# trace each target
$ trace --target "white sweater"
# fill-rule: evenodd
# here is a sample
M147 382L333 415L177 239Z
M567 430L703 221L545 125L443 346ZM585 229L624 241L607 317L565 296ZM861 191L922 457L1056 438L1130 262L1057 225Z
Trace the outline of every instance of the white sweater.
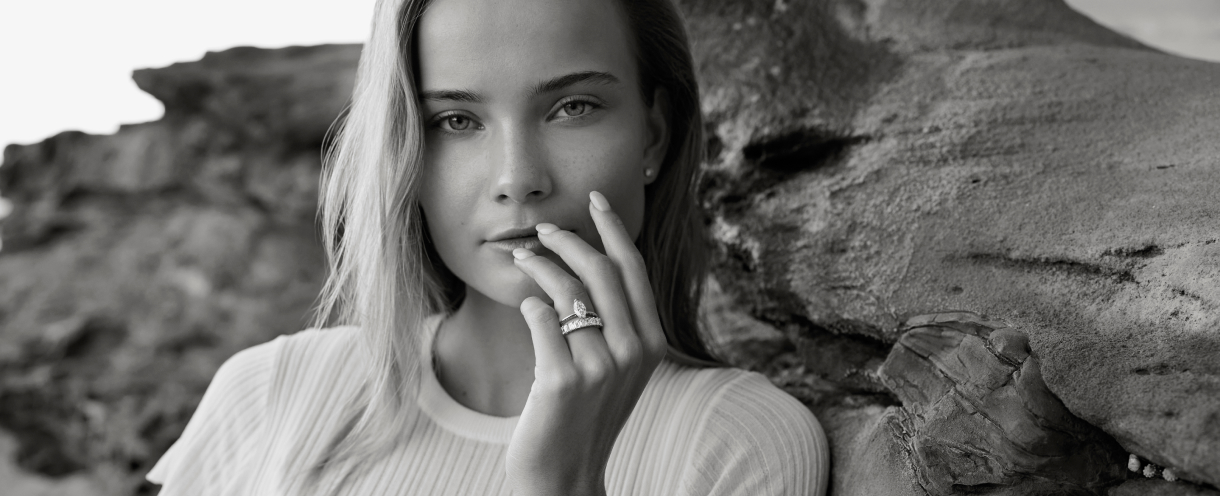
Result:
M607 495L775 495L804 496L825 494L828 480L828 445L823 431L811 412L759 374L730 368L694 369L665 361L658 367L618 437L606 471ZM163 485L160 495L287 495L300 493L300 479L285 479L284 466L302 467L316 459L342 421L341 408L360 384L364 362L355 327L303 331L238 352L219 369L183 434L148 474L148 480ZM422 411L396 450L347 481L340 495L508 495L511 491L504 469L507 446L519 417L495 417L473 411L448 396L429 367L424 367L417 407ZM437 319L429 319L422 348L428 354Z

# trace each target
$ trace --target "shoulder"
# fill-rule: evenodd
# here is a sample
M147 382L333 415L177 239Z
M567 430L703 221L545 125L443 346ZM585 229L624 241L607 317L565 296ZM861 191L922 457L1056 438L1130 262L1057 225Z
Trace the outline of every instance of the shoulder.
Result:
M220 395L232 388L238 389L270 386L269 382L286 369L307 361L315 365L327 363L327 359L338 359L346 357L355 346L358 331L353 327L337 327L325 329L308 329L289 335L281 335L270 341L241 350L225 361L214 376L206 394Z
M306 390L333 383L337 378L346 382L352 380L363 371L362 365L367 362L359 359L360 347L360 331L354 327L335 327L331 328L304 330L291 335L280 336L268 344L276 346L276 353L270 364L269 385L269 400L273 405L285 399L302 393Z
M350 370L348 362L360 362L351 358L357 347L359 331L353 327L336 327L324 329L308 329L289 335L282 335L270 341L242 350L231 357L221 366L205 394L205 401L208 395L244 400L248 408L273 406L278 399L316 383L317 377L332 375L335 370Z
M323 363L346 356L356 333L351 327L320 330L306 330L241 350L226 360L218 369L183 433L148 474L148 480L164 485L162 494L204 494L221 492L218 481L232 480L235 471L242 467L242 460L256 451L255 445L260 442L277 398L282 398L310 381L306 376L323 373L317 369L332 369Z
M829 450L825 434L812 412L793 397L774 385L764 375L733 368L695 369L669 364L660 371L662 382L684 383L687 390L681 395L697 405L692 450L682 484L684 494L727 494L792 495L824 494L827 483Z
M665 361L657 368L649 387L663 391L669 401L687 404L698 404L705 413L704 417L733 422L750 422L754 419L772 419L820 430L820 426L811 412L795 398L772 384L766 376L758 373L730 367L698 368L684 366Z
M358 328L350 326L327 328L315 328L303 330L289 335L282 335L267 343L250 348L253 349L265 346L272 347L276 350L276 362L291 362L307 360L343 357L357 346L360 334Z

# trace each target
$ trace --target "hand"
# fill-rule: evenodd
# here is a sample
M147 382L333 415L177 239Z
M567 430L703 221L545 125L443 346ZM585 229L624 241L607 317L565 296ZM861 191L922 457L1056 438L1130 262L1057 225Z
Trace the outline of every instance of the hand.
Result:
M605 256L575 234L545 223L538 226L540 242L559 256L580 278L573 277L554 262L524 249L513 251L517 267L536 281L555 303L555 309L535 296L523 301L520 308L531 330L536 359L534 384L508 448L506 470L517 494L544 495L605 494L604 475L613 444L667 348L644 262L622 222L600 193L592 192L590 211L606 250ZM573 313L573 299L578 299L601 317L605 328L587 327L562 336L559 317Z

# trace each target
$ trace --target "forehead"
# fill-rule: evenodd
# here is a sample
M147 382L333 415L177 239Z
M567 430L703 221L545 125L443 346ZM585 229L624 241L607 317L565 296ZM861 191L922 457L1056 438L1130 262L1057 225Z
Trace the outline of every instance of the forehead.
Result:
M545 79L581 71L611 72L625 82L635 82L636 72L626 21L615 0L433 0L420 20L417 32L420 90L465 89L494 93L498 90L522 89Z

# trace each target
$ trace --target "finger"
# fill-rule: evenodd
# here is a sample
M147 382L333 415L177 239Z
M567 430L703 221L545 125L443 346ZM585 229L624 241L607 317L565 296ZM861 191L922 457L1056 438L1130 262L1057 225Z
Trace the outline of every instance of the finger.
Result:
M574 313L573 300L579 300L585 304L588 309L602 312L592 304L593 300L582 282L568 273L555 262L524 249L518 249L513 252L517 267L532 278L555 303L555 308L563 317ZM566 344L570 350L573 362L583 366L598 365L611 358L605 339L595 327L576 330L563 337L559 328L559 320L556 320L553 333L562 339L567 338ZM601 316L604 323L607 317Z
M636 317L636 328L640 338L650 349L659 353L666 348L666 341L656 308L656 302L649 280L646 266L643 257L619 216L611 208L607 200L601 193L594 191L590 193L590 212L606 250L606 254L618 267L623 287L632 315Z
M567 343L560 334L558 327L559 318L554 309L538 298L532 296L525 299L520 306L520 310L530 329L535 355L536 368L540 370L554 370L565 367L571 367L572 357Z
M626 299L617 265L607 256L598 251L574 233L559 229L549 224L540 224L538 227L542 244L561 257L566 264L579 276L590 293L605 324L603 331L604 338L612 354L620 363L638 354L642 345L636 332L630 306Z

